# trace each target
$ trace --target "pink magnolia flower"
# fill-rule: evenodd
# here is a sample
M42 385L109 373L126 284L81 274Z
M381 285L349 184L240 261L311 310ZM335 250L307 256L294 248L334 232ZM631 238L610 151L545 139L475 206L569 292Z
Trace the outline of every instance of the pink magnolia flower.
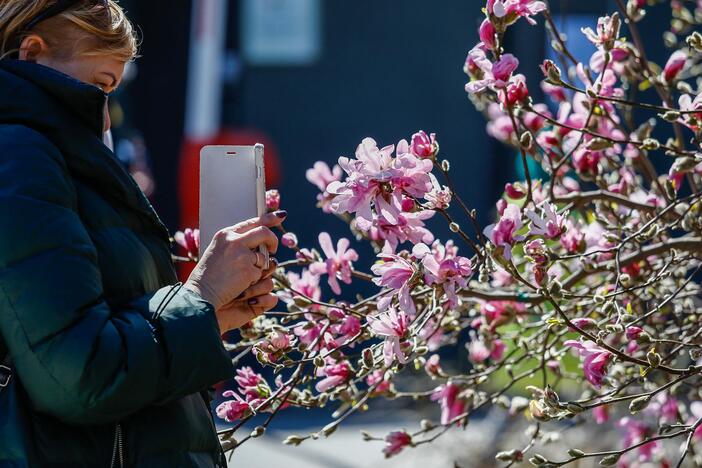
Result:
M694 131L698 131L702 123L702 92L693 98L688 94L684 94L679 97L678 104L682 112L689 112L682 115L679 121ZM698 113L688 113L691 111L695 111L697 110L701 111Z
M319 351L325 349L329 349L335 347L336 343L331 333L327 332L324 336L320 336L327 321L315 321L314 317L310 317L308 320L301 323L293 328L293 332L299 339L302 343L308 347L314 345L312 352L313 355Z
M407 314L403 310L397 311L391 307L386 311L374 316L369 316L368 321L370 328L375 335L385 337L383 352L385 365L388 367L392 365L395 359L402 364L406 363L408 358L402 349L401 342L409 330L410 320Z
M467 55L463 70L465 74L472 78L478 79L482 79L483 75L483 67L481 67L482 62L489 62L486 53L487 49L485 45L481 43L479 43L471 49ZM488 67L488 63L483 66Z
M392 382L386 379L386 373L381 369L377 369L367 375L366 379L366 383L370 386L376 385L373 395L381 395L392 389Z
M643 422L629 417L624 417L618 421L617 426L624 431L624 435L622 443L627 447L638 444L656 433ZM639 459L644 462L652 460L653 456L663 448L658 440L644 444L638 448Z
M529 0L488 0L488 12L492 13L498 18L506 18L510 23L515 21L520 17L524 17L531 25L535 25L536 21L531 16L547 9L546 5L543 1Z
M443 210L447 209L450 205L452 198L451 192L449 188L445 186L441 187L437 185L429 192L424 196L427 201L427 205L430 209L439 210Z
M608 405L601 405L596 407L592 410L593 418L597 424L602 424L606 423L609 419L609 409Z
M688 59L687 53L683 50L677 50L670 56L664 68L662 75L663 78L666 83L671 83L685 67Z
M529 233L532 235L542 235L549 239L554 239L559 237L565 230L565 221L569 212L558 215L556 206L550 203L544 203L541 205L542 211L542 216L538 216L533 210L527 210L526 214L532 222Z
M292 232L287 232L281 237L281 241L282 245L286 247L291 249L295 249L298 245L298 239L296 235Z
M594 319L586 317L579 317L571 319L572 324L576 327L583 330L592 329L597 329L597 323ZM568 327L572 329L574 327Z
M420 198L433 187L429 175L432 169L432 161L422 160L411 154L406 140L398 143L397 158L391 156L395 148L392 144L379 150L374 139L366 138L357 148L356 159L339 158L339 164L348 176L344 182L336 181L327 185L327 191L334 196L330 206L334 213L356 213L356 227L367 232L372 227L375 216L373 210L391 224L396 224L401 210L401 203L404 192L413 197Z
M341 180L342 172L341 168L337 164L331 170L326 163L319 161L312 168L307 170L306 175L307 180L317 186L321 193L316 196L320 207L326 213L331 213L331 201L333 196L326 191L327 186L332 182Z
M467 346L469 352L468 357L471 362L476 363L480 363L488 359L490 355L490 351L487 347L484 341L476 339L470 342Z
M279 191L274 189L266 191L265 197L266 207L269 212L275 211L280 208L280 203L281 199Z
M626 335L627 339L632 340L637 340L641 335L644 331L641 327L635 326L628 326L626 329Z
M341 346L346 344L356 337L361 330L361 322L359 318L350 314L346 314L342 311L338 309L335 309L340 316L339 322L330 326L330 330L337 336L334 340L337 346ZM351 347L353 347L355 343L351 343ZM331 316L331 311L329 313Z
M658 417L662 423L666 423L670 424L675 423L678 419L679 411L678 400L668 392L657 393L645 410L648 413Z
M425 221L433 217L436 212L429 210L420 210L411 212L403 212L398 215L395 223L391 223L381 216L377 217L370 232L385 241L383 253L394 253L399 244L408 241L414 244L420 243L432 242L434 237L430 230L425 227Z
M541 81L541 87L542 91L551 98L554 102L561 103L567 101L567 97L564 89L560 86L556 86L552 84L545 81Z
M507 183L505 186L505 193L509 198L518 200L526 196L525 192L521 186L517 184Z
M498 339L491 343L489 347L482 339L474 339L467 345L469 353L469 360L474 363L479 363L483 362L489 358L493 359L494 361L498 361L502 359L506 346L502 341Z
M488 18L484 19L479 28L479 37L483 44L490 50L494 50L496 46L496 30L493 24L492 24Z
M318 375L326 377L318 382L315 387L318 392L325 392L346 382L347 382L352 375L352 371L350 365L344 361L340 363L333 362L319 369L318 370Z
M621 23L617 14L610 16L603 16L598 18L596 29L596 32L589 27L580 29L583 33L596 47L603 47L604 50L611 50L617 37L618 37Z
M697 419L702 418L702 401L695 401L690 404L690 412L694 419L688 423L694 423ZM694 439L698 441L702 440L702 425L698 426L693 435Z
M503 248L503 255L507 260L511 259L511 248L516 242L524 239L524 237L516 234L518 230L522 228L521 211L517 205L512 204L508 204L497 223L487 226L483 231L485 236L498 248Z
M186 228L183 232L179 231L174 234L174 239L176 243L185 249L189 257L194 258L198 257L200 244L200 233L199 229Z
M411 281L418 270L414 263L400 256L389 254L380 254L381 263L377 263L371 267L372 272L380 277L373 280L376 285L387 287L394 290L393 294L384 298L378 305L381 310L388 307L392 298L397 295L400 309L411 315L416 314L416 309L410 294L411 290Z
M458 299L456 293L457 288L465 288L467 285L467 280L472 274L471 262L468 258L454 255L456 254L449 252L441 246L435 244L432 251L424 244L418 244L413 250L413 254L422 260L422 264L425 270L425 280L428 286L436 284L442 285L448 300L449 307L453 307L458 304Z
M406 447L412 445L412 440L411 435L404 431L393 431L386 436L384 440L386 444L383 450L386 458L388 458L399 453Z
M518 74L511 77L503 94L500 94L501 101L505 107L512 106L527 100L529 93L524 75Z
M446 425L455 418L465 413L467 405L465 400L458 397L462 389L459 385L450 382L436 388L432 394L431 399L440 402L441 410L441 424ZM461 424L460 420L455 423Z
M418 334L419 338L423 340L430 351L438 350L444 343L446 335L445 331L438 320L432 318L427 321ZM445 308L448 304L444 304Z
M443 374L443 371L440 364L440 357L438 354L434 354L427 359L424 367L426 373L430 376L434 377Z
M287 333L280 331L274 331L268 336L268 341L273 349L279 350L283 350L289 348L291 343L290 337Z
M234 397L234 400L225 401L218 405L215 411L218 417L228 422L235 422L250 415L253 411L250 404L246 402L239 396L235 393L231 391L225 391L223 396L228 397Z
M611 353L597 345L589 341L584 341L568 340L563 344L576 350L580 356L584 358L583 367L585 378L596 387L600 387L607 373L607 369L611 359Z
M490 331L494 331L498 327L507 323L509 323L516 318L523 316L526 312L526 305L523 303L508 301L490 301L481 303L480 311L484 323L488 326Z
M489 87L491 89L504 89L507 85L513 72L517 68L519 63L518 59L511 54L504 54L499 60L493 63L486 59L475 62L483 73L483 78L478 80L474 80L466 84L465 88L467 92L472 94L480 92Z
M303 269L301 274L294 272L287 272L286 277L290 284L292 290L303 295L307 298L317 301L321 298L321 290L319 286L319 276L311 273L308 269ZM280 292L279 295L288 305L294 302L294 296L288 292ZM315 310L319 307L313 304L311 308Z
M336 164L331 170L328 164L322 161L317 161L314 166L306 171L306 177L309 182L317 186L317 187L321 192L325 192L330 183L341 180L342 172L341 168Z
M431 158L435 155L437 148L435 133L428 135L422 130L421 130L412 136L410 147L411 154L423 159L427 158Z
M264 378L259 374L253 371L251 367L246 366L236 370L237 374L234 379L239 386L238 390L245 398L248 403L253 407L255 407L262 403L270 394L270 387ZM226 391L224 396L228 396Z
M312 273L317 275L328 274L328 283L335 294L340 294L341 290L338 279L340 279L347 284L351 284L352 273L353 269L352 262L358 260L358 255L354 249L349 249L350 241L345 238L338 239L336 250L334 248L329 233L323 232L319 234L319 242L322 249L327 258L325 262L314 262L309 268Z
M288 334L284 332L276 330L269 335L266 339L258 343L256 346L260 352L264 353L269 361L274 362L279 358L283 351L287 350L290 348L292 340Z

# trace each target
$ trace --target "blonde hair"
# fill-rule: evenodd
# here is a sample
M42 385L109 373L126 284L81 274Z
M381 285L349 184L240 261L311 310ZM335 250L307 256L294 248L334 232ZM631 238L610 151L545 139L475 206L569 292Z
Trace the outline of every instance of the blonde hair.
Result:
M137 56L138 44L135 28L115 0L109 0L107 4L108 12L102 2L88 1L81 1L72 7L56 16L41 22L29 31L24 29L25 25L54 4L58 0L0 0L0 59L19 53L19 46L26 36L37 34L47 43L52 55L60 59L69 59L78 55L99 56L111 56L125 62L133 60Z

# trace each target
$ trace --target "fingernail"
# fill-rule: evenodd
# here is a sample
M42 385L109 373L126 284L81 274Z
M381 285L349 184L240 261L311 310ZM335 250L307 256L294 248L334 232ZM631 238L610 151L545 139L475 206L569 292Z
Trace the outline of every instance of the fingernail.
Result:
M255 305L259 303L259 300L257 298L253 298L248 300L248 304L252 306Z
M273 213L275 216L282 219L287 217L287 211L283 210L278 210Z

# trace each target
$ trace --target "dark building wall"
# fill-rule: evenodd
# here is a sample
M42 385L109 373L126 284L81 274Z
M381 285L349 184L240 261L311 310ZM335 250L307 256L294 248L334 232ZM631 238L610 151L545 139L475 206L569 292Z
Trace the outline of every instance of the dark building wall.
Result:
M344 233L338 222L322 215L313 206L317 189L304 180L304 171L319 159L333 163L341 155L352 156L362 137L371 136L382 145L393 144L420 129L438 132L442 157L450 158L452 172L466 200L487 215L499 191L496 181L498 174L512 171L511 159L494 158L494 145L485 134L485 122L469 101L463 87L467 79L462 70L467 52L476 43L481 11L481 1L374 0L344 1L323 1L323 48L320 60L312 66L294 67L250 67L245 69L242 80L230 90L224 117L229 125L254 127L269 133L278 147L284 168L283 194L285 207L293 213L287 224L299 233L308 233L321 228Z

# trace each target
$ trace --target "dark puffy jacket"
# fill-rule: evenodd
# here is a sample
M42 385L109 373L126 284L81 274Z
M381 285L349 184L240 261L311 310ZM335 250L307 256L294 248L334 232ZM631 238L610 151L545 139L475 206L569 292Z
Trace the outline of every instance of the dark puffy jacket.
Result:
M0 346L9 349L14 371L12 385L4 390L20 402L0 417L0 466L109 467L120 435L125 467L213 467L220 462L220 447L204 390L233 376L234 368L221 340L213 306L186 288L171 288L177 281L170 253L169 233L144 195L102 141L104 94L98 89L38 64L5 59L0 62ZM153 317L163 300L161 315Z

